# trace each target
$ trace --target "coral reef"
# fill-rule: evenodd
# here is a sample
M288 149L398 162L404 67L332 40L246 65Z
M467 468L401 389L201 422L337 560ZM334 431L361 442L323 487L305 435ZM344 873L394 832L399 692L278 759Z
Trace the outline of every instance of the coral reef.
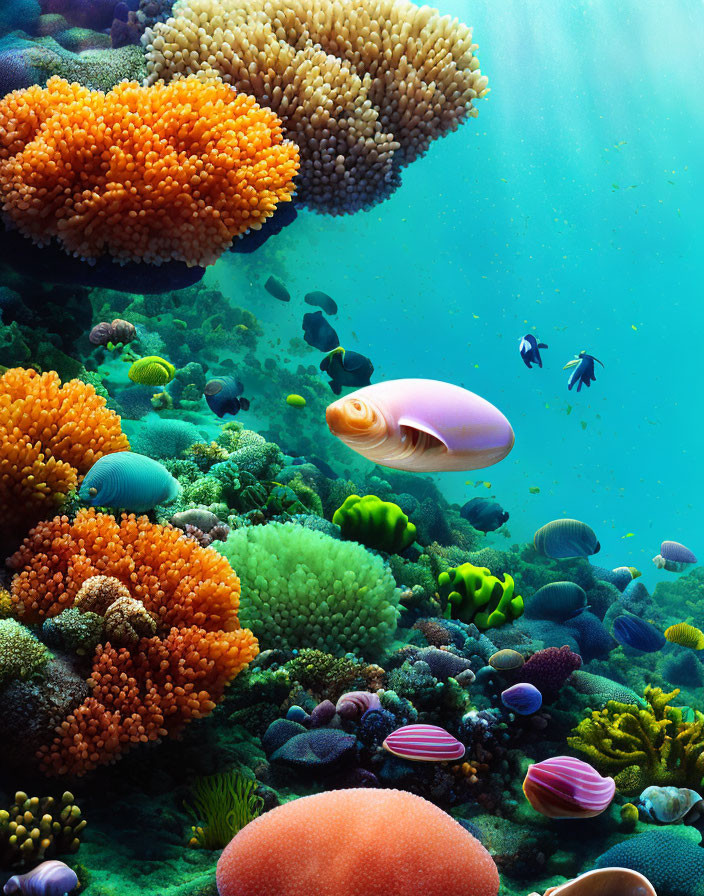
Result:
M98 459L107 454L129 449L129 443L121 430L119 416L105 408L105 399L96 393L93 387L77 380L63 384L54 372L40 374L33 370L9 369L0 379L0 505L13 508L13 514L0 516L0 545L11 537L18 538L40 519L53 514L64 503L69 492L77 488L81 479Z
M60 800L50 797L29 797L27 793L18 791L14 796L14 803L6 810L0 810L0 865L3 870L28 867L53 856L76 852L80 844L80 836L86 825L79 807L75 804L74 797L70 792L64 792Z
M399 184L399 169L424 153L432 140L455 129L467 116L477 115L473 100L486 94L488 79L480 73L471 29L427 7L418 7L407 0L366 0L345 8L344 15L333 2L321 2L312 7L302 0L268 3L256 0L179 0L167 22L159 23L145 33L150 84L197 72L205 82L216 74L236 89L254 96L281 117L285 132L301 150L300 200L318 211L339 214L365 208L387 197Z
M240 610L243 624L250 626L265 648L311 647L335 654L355 652L366 658L375 658L384 650L395 632L397 618L398 593L390 573L381 560L372 556L356 543L338 541L318 532L289 523L272 523L263 527L245 528L232 532L220 550L237 570L243 584L243 599Z
M502 580L491 574L488 568L474 566L470 563L465 563L458 567L449 569L438 576L438 586L441 598L446 601L446 615L466 623L473 622L480 630L501 626L521 616L523 612L523 599L518 595L514 596L514 582L511 576L505 573Z
M179 732L189 720L207 715L222 697L225 687L257 653L257 643L249 630L239 628L237 613L240 581L222 557L182 536L178 529L153 524L144 517L123 516L120 522L107 515L83 509L72 522L63 516L37 526L9 562L16 573L10 590L18 617L33 624L73 606L87 580L95 576L112 577L130 592L126 599L111 581L100 580L96 602L80 604L106 613L106 629L128 629L121 636L129 648L101 642L96 648L90 673L90 696L72 707L61 725L34 744L45 772L56 774L81 774L103 763L112 762L132 746ZM110 609L117 604L121 609L116 619L110 621ZM118 595L116 601L105 608L104 595ZM156 635L144 616L146 612L156 621ZM122 606L126 600L135 611L125 614Z
M669 704L680 692L676 689L668 694L657 688L647 687L645 691L646 709L636 705L610 701L603 710L593 712L579 723L568 743L574 749L586 754L598 768L614 776L619 791L628 795L639 793L650 785L701 788L704 778L704 713L695 710L693 721L685 721L684 711Z
M175 259L191 265L211 265L239 233L259 227L281 201L289 200L298 163L297 149L283 139L276 116L216 81L205 83L193 78L147 89L135 83L121 83L104 95L56 77L50 78L45 89L35 86L8 95L0 104L0 193L4 212L19 231L42 247L54 236L68 253L84 259L95 259L106 253L116 260L159 263ZM70 163L76 151L81 153L80 177ZM103 168L104 152L113 160L108 173Z
M340 527L343 538L355 540L370 548L392 553L400 553L415 540L416 528L397 504L381 500L373 494L362 497L355 495L349 495L333 515L332 522Z

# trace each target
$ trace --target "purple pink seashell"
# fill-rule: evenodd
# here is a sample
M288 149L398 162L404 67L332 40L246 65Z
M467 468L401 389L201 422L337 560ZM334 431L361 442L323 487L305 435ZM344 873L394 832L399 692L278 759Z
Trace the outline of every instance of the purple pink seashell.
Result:
M549 818L587 818L599 815L611 804L615 791L615 781L609 777L603 777L589 764L571 757L557 756L530 766L523 784L524 794L534 809Z
M465 754L465 746L443 728L433 725L415 724L404 726L391 733L383 742L383 746L388 752L405 759L416 761L455 761L461 759Z
M378 710L382 708L380 700L376 693L363 691L354 691L342 695L338 700L336 706L336 710L340 717L349 721L356 721L362 717L367 710Z
M4 886L3 893L7 895L17 893L23 896L63 896L76 888L78 884L77 874L63 862L56 860L44 861L27 873L11 877Z

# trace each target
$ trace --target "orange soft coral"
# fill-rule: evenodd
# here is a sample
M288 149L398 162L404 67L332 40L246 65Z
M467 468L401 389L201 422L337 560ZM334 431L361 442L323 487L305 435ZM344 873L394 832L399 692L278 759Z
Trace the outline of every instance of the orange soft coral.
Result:
M97 395L93 387L75 379L63 385L55 372L40 374L32 370L18 368L7 371L0 379L0 509L0 546L13 535L21 536L40 519L54 514L72 489L76 488L80 479L100 457L106 454L129 449L129 443L121 430L119 417L105 407L105 399Z
M239 579L223 557L184 536L180 530L151 523L147 518L124 515L120 521L92 509L81 511L72 523L65 516L37 525L8 564L18 572L12 583L12 598L18 618L34 624L71 606L85 581L92 576L110 576L120 581L157 621L157 635L142 638L134 648L119 647L106 641L96 649L90 678L91 696L73 710L56 730L53 741L39 749L43 768L49 774L78 774L115 760L132 745L179 732L189 720L207 715L223 695L225 687L258 652L257 641L249 630L238 627Z
M121 82L105 95L53 76L44 88L37 86L13 92L0 101L0 202L7 218L26 236L43 246L54 236L68 253L90 260L107 253L120 261L145 261L158 264L173 259L192 265L211 265L238 234L257 228L275 211L277 202L290 200L298 164L298 149L282 137L281 123L273 112L259 107L251 97L239 95L218 80L204 82L195 77L147 88L133 82Z

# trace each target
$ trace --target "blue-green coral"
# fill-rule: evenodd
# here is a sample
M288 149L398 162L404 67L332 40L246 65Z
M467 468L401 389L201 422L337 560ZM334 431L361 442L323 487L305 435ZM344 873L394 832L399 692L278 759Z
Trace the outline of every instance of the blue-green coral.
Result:
M50 657L49 651L25 626L13 619L0 619L0 685L14 679L20 679L25 680L40 669Z
M232 532L225 543L216 548L226 556L241 579L240 622L255 631L263 650L273 647L295 649L309 646L338 656L353 651L369 659L378 656L389 643L396 629L399 593L390 571L380 558L372 555L355 543L338 541L321 533L290 523L273 523L266 526L248 527Z
M659 896L704 896L704 849L700 847L701 834L693 829L684 827L677 830L661 830L648 832L629 838L606 851L597 861L597 867L625 867L642 873L652 884Z
M449 569L438 576L438 585L441 598L446 601L446 618L454 618L466 623L472 622L481 630L500 626L523 615L523 598L518 595L514 596L514 581L510 575L504 574L503 581L492 575L488 568L474 566L468 562L460 566Z

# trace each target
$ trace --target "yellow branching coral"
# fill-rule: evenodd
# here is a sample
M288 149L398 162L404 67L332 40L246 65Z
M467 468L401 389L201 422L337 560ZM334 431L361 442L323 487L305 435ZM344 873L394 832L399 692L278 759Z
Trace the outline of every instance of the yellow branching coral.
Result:
M122 82L105 94L53 76L44 88L37 86L13 92L0 101L0 199L5 216L25 235L41 246L55 238L68 253L89 260L108 254L120 262L143 261L154 263L176 260L192 265L211 265L239 233L258 228L274 211L278 202L290 200L299 154L294 144L284 140L279 120L270 110L260 108L251 96L238 95L220 81L204 83L193 77L148 89L132 82Z
M646 687L645 695L648 707L643 709L635 705L609 701L603 710L593 712L579 724L568 741L571 747L587 755L599 770L613 775L620 792L628 794L638 793L649 785L685 787L700 789L704 776L704 713L695 711L693 721L685 721L683 710L668 705L679 693L678 688L668 694L657 688Z
M299 197L312 208L331 213L352 212L386 198L399 183L399 169L426 151L432 140L456 128L467 116L477 115L472 101L486 94L488 79L480 73L470 28L428 6L419 7L407 0L178 0L170 18L145 33L150 84L195 72L204 82L215 75L270 107L282 120L285 133L300 146L301 158Z
M38 374L35 370L10 369L0 377L0 505L6 512L0 516L0 545L11 537L21 538L31 526L41 519L52 516L94 463L105 454L129 449L128 440L121 430L119 417L105 407L105 399L97 395L93 387L75 379L63 385L55 372Z

